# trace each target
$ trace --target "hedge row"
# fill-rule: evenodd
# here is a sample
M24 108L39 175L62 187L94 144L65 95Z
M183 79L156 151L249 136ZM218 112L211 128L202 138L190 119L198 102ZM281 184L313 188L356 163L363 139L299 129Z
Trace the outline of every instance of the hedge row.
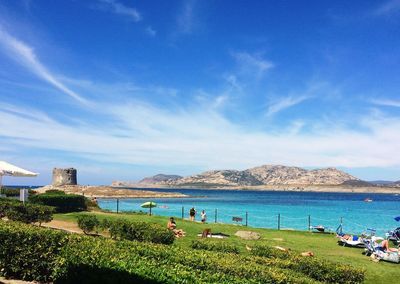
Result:
M18 200L12 199L8 199L0 198L0 217L7 217L9 220L22 222L25 223L37 223L41 224L43 222L50 222L52 219L52 215L54 212L54 208L49 206L30 204L24 204Z
M104 219L100 226L104 229L109 231L111 237L116 240L126 240L144 242L148 242L164 244L171 244L175 241L175 236L173 232L162 226L158 224L146 223L148 222L129 221L124 219L120 219L112 220Z
M43 205L52 206L56 208L56 212L60 213L75 212L83 211L87 209L86 199L84 196L72 194L56 193L47 193L34 195L29 197L29 200L31 203Z
M190 247L194 249L211 251L215 251L229 253L239 254L240 252L239 248L236 246L222 241L218 241L202 240L204 241L194 240L196 241L192 241Z
M254 261L261 264L277 266L277 267L290 269L299 272L303 273L319 281L327 283L362 283L364 280L366 270L353 267L345 264L329 262L329 261L308 257L300 257L297 253L286 251L286 252L262 245L257 245L252 248L251 253L255 256Z
M19 197L20 195L20 189L18 188L6 188L2 187L0 192L1 194L5 194L8 197ZM37 194L36 193L34 190L30 189L28 189L29 195Z
M127 241L116 241L99 237L95 238L81 235L69 235L63 232L46 229L15 223L1 221L0 226L0 270L3 276L19 278L24 280L53 281L57 283L316 283L319 282L301 273L276 266L269 266L255 262L253 258L234 254L194 250L156 244Z

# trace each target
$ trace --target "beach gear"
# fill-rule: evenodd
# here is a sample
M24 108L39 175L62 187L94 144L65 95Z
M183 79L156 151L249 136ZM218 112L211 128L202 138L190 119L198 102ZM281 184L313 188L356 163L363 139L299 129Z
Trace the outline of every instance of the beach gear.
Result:
M2 186L2 177L5 176L24 177L34 177L38 175L38 173L31 172L27 170L21 168L11 164L4 161L0 161L0 190Z
M338 241L338 244L343 246L352 247L364 248L365 246L365 242L364 244L363 238L359 237L356 235L352 235L348 238L345 238L345 234L343 237L342 235Z
M146 202L142 204L141 205L142 208L149 208L150 217L152 215L151 210L152 208L157 207L157 204L155 202L149 201L150 202Z
M321 225L317 225L319 226L310 226L310 229L315 230L319 232L325 232L325 231L327 228Z
M365 250L364 254L368 256L370 256L377 260L381 260L389 262L398 263L400 262L400 259L399 252L385 251L382 247L377 241L381 241L385 239L375 236L370 239L365 239L363 240L365 244Z
M392 241L396 244L400 244L400 227L399 227L395 229L386 233L386 236L387 240L391 240Z

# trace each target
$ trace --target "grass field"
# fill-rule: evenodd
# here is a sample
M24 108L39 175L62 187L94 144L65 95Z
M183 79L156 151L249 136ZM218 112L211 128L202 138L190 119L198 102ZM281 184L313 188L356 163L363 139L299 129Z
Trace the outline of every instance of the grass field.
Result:
M189 247L192 240L200 239L196 236L206 228L211 228L213 233L222 232L231 236L217 241L225 242L236 245L240 249L243 254L248 253L246 249L246 245L251 246L254 244L264 244L272 246L280 246L299 252L312 250L316 257L323 258L331 261L349 264L355 267L361 267L366 269L366 283L397 283L400 278L400 265L391 263L381 262L378 263L372 262L370 258L362 254L363 249L342 247L337 244L337 238L331 234L324 234L296 231L290 231L252 228L243 226L211 223L207 224L203 224L186 220L177 219L177 224L179 229L183 229L186 233L186 237L177 239L174 246ZM168 218L161 216L150 216L142 214L122 214L98 212L93 212L89 214L97 214L99 219L108 218L108 219L123 218L134 221L140 221L156 223L166 226ZM250 241L240 239L234 235L237 230L250 230L261 234L261 239ZM67 214L56 214L53 219L74 222L80 214L87 214L89 213L71 213Z

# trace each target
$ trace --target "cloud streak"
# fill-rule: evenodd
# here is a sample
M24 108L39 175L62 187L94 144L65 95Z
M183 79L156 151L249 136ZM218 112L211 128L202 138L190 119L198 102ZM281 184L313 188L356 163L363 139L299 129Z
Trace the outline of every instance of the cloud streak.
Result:
M384 106L395 107L400 107L400 100L381 99L380 99L374 99L370 102L376 105Z
M380 6L374 10L373 14L377 16L381 16L393 14L399 12L400 12L400 0L391 0L384 3Z
M97 0L103 4L105 4L103 8L107 9L107 11L120 15L127 16L136 22L139 22L142 18L141 14L135 8L131 7L129 7L121 3L116 0Z
M59 80L56 77L45 65L40 62L35 53L32 47L14 37L8 33L0 26L0 45L8 56L23 66L38 77L50 84L65 94L82 103L87 104L87 100L66 86Z
M279 98L279 99L271 103L268 107L266 114L266 116L270 117L282 111L299 104L306 100L310 99L312 97L308 96L300 96L296 97L292 96L288 96L288 97Z
M247 52L235 52L231 54L239 65L239 71L242 73L258 77L256 78L261 78L267 71L274 67L274 64L268 60L265 59L258 55L254 55Z
M185 34L190 34L193 32L194 24L194 14L195 6L197 1L195 0L186 0L180 12L177 17L177 23L178 33Z

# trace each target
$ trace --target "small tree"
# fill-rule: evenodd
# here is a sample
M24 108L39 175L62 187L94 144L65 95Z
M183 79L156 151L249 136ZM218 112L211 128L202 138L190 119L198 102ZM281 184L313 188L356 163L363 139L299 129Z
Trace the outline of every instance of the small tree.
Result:
M99 226L100 224L99 220L98 219L95 215L80 215L82 216L78 216L78 225L80 229L82 229L85 234L87 234L95 230L95 228Z

